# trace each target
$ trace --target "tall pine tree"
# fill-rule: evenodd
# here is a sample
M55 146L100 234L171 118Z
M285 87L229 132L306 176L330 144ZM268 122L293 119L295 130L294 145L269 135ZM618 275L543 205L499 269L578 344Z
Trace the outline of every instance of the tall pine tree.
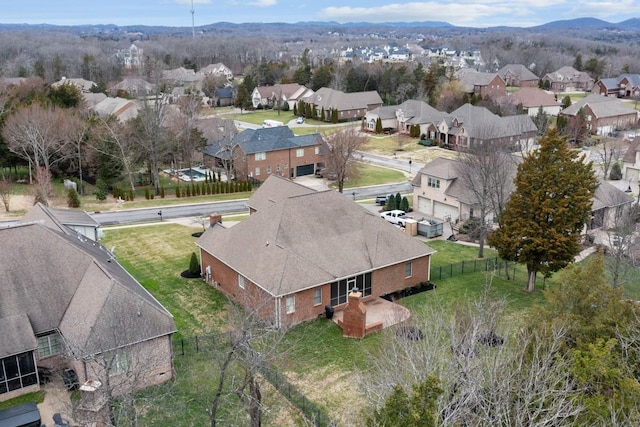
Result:
M580 232L591 216L592 199L597 183L591 163L583 163L580 152L569 150L566 139L558 135L557 130L553 129L540 139L540 149L531 154L519 165L515 181L515 190L499 218L500 227L490 238L489 243L496 247L502 258L526 264L528 273L527 291L534 292L537 273L541 272L545 277L571 263L579 252Z

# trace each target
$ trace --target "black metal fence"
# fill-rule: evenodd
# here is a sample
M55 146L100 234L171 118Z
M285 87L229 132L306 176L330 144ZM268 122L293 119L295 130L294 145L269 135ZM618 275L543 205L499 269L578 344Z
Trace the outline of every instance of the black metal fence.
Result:
M432 267L430 276L431 280L440 280L452 277L458 275L468 274L478 272L492 272L501 277L506 278L508 272L510 278L514 279L516 274L515 263L506 261L496 257L492 258L476 259L468 261L463 261L446 265Z
M258 369L263 376L295 407L299 410L312 425L318 427L334 427L338 425L323 410L310 400L293 385L277 370L271 366L259 365ZM231 345L231 338L232 332L228 332L215 335L203 336L196 336L185 338L174 338L173 343L174 356L191 356L201 353L208 353L219 352L221 347Z

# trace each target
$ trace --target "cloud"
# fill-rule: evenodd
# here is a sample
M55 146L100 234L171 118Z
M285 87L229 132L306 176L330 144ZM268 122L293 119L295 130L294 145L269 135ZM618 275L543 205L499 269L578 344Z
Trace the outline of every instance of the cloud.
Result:
M208 4L212 3L212 0L193 0L193 4ZM192 0L173 0L178 4L191 4Z
M269 7L277 5L277 0L256 0L258 1L253 1L248 3L249 5L259 7Z
M321 18L342 22L364 21L369 22L428 21L444 21L458 25L463 25L481 21L499 15L508 15L512 16L518 12L514 5L490 0L485 0L485 2L459 3L418 2L389 4L376 7L352 7L348 6L338 7L327 7L320 11Z

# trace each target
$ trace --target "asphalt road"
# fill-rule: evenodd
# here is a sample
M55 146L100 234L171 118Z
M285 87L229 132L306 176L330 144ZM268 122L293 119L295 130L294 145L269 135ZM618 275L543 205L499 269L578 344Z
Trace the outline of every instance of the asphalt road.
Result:
M115 211L92 213L91 216L103 225L114 225L138 223L189 217L205 217L213 213L227 214L234 213L248 213L246 199L240 200L183 205ZM380 194L394 194L399 192L403 194L411 193L411 185L408 181L404 183L389 184L351 189L346 189L344 193L345 197L351 197L356 200L371 199Z

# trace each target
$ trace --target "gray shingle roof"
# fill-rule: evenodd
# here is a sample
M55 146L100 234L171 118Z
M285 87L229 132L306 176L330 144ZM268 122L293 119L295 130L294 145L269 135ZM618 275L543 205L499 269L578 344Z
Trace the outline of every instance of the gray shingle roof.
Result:
M228 229L218 226L208 229L197 242L200 247L271 294L280 296L332 282L336 280L431 254L434 250L404 233L343 195L334 191L323 191L282 198L270 206L259 210L240 223ZM266 180L273 180L273 175Z
M76 232L64 226L79 226L98 227L101 225L90 215L83 211L67 209L60 209L50 208L39 203L37 203L21 218L21 222L26 222L41 221L46 225L68 234L76 235Z
M246 155L260 152L267 152L293 148L303 147L317 145L322 138L319 134L315 134L296 136L293 133L287 126L279 126L271 128L247 129L239 134L233 139L233 143L238 145Z
M615 186L599 178L599 184L594 193L593 200L592 211L594 211L605 208L610 208L632 203L635 199Z
M565 115L577 115L580 109L588 105L597 118L612 117L623 115L637 114L637 111L627 105L622 101L618 99L597 94L591 94L568 107L560 112Z
M13 355L36 349L37 345L36 338L26 313L18 314L4 317L0 317L0 343L0 359L10 355Z
M335 109L342 111L356 109L366 109L370 105L378 105L383 103L377 91L371 91L347 93L332 89L326 88L321 88L308 98L308 102L326 110Z
M261 210L269 207L276 203L280 202L285 198L305 194L313 193L314 190L283 177L272 174L273 178L267 179L260 187L260 191L256 191L247 202L248 206L256 210Z
M537 81L539 78L530 70L522 64L507 64L501 68L498 73L504 80L508 73L518 76L519 81L529 81L533 80Z
M39 223L33 223L0 229L0 239L10 244L0 245L0 273L1 281L0 318L26 314L35 334L59 329L64 339L79 346L85 354L91 354L176 332L173 319L163 306L115 261L109 252L97 243L58 232ZM121 330L125 323L129 325L128 330Z

